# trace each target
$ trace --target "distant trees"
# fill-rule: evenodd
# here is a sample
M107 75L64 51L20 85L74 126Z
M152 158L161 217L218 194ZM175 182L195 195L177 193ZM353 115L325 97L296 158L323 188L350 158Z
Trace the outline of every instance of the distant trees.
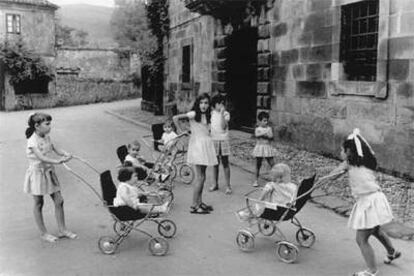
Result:
M89 44L88 37L88 32L71 27L67 26L61 24L60 20L58 19L55 24L56 28L56 42L62 46L66 46L77 47L87 46Z

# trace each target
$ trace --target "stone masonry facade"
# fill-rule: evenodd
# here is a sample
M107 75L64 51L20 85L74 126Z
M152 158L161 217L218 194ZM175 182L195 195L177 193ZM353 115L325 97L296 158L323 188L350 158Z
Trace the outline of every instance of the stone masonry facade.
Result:
M357 126L373 147L382 169L414 178L414 120L413 59L414 31L410 27L414 21L414 0L378 0L377 39L374 80L348 80L344 69L346 65L341 56L344 41L341 37L344 8L359 3L365 6L366 0L293 0L245 1L248 6L251 1L254 9L242 16L243 24L225 21L213 13L191 12L183 1L171 0L170 4L171 34L168 42L169 50L167 57L168 70L165 86L166 110L175 104L179 112L187 111L191 106L195 96L200 92L223 93L226 81L226 41L234 29L241 28L248 22L249 26L257 27L257 111L269 110L278 141L311 151L338 157L342 140ZM191 63L193 81L188 85L180 81L180 70L182 64L181 45L192 42L193 59ZM206 1L189 0L185 3Z

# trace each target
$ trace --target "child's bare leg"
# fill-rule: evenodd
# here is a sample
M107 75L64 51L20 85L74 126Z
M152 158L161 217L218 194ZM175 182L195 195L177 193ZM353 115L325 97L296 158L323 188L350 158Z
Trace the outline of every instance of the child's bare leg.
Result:
M218 164L213 166L213 177L214 185L209 188L209 191L214 191L218 190L219 170L220 161L220 157L218 154L217 158Z
M195 207L199 206L202 202L202 193L206 176L205 175L206 170L206 166L202 165L197 165L195 166L196 170L197 180L194 186L193 193L193 202L192 206Z
M230 177L230 171L229 160L229 156L221 156L222 164L224 172L225 179L227 187L228 190L229 188L231 192Z
M262 163L263 158L261 157L256 157L256 171L255 173L256 177L256 181L258 181L260 175L260 171Z
M377 270L375 259L375 255L372 247L369 243L368 240L372 233L373 234L375 230L373 229L360 229L362 230L357 230L356 235L356 241L361 251L363 257L368 268L371 273L375 273Z
M266 157L266 160L270 167L271 169L273 167L275 163L274 158L275 157Z
M395 249L393 246L391 241L387 235L383 232L379 226L377 227L376 227L373 233L373 234L381 243L385 248L387 251L387 253L391 255L394 254L395 250Z
M53 199L55 207L55 215L58 226L59 232L61 237L75 238L78 236L77 235L71 232L66 229L64 211L63 205L64 203L63 197L59 191L52 194L51 197Z
M34 195L34 207L33 211L34 213L35 221L42 235L48 232L45 226L42 211L43 205L44 203L43 196L38 195Z

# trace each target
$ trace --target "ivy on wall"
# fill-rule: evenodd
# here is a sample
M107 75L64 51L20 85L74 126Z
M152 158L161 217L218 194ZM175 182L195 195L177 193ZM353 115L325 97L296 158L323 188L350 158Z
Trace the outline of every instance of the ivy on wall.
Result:
M7 73L11 76L10 80L10 84L14 86L28 81L33 81L41 79L46 79L51 80L54 76L52 69L48 66L45 63L41 57L27 50L23 42L21 40L15 43L8 43L0 44L0 62L4 63Z

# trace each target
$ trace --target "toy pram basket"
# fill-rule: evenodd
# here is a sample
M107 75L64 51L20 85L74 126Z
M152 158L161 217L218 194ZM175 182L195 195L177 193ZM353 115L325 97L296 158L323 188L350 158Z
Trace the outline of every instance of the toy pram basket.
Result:
M310 178L303 180L298 188L296 199L290 204L286 206L276 206L274 204L258 200L257 197L261 192L261 188L253 190L245 195L246 206L236 212L237 219L249 222L249 228L252 229L257 225L259 231L253 232L248 229L243 229L239 230L236 238L236 242L239 248L243 251L251 251L254 247L254 238L259 232L265 236L271 236L275 233L282 240L277 242L277 253L280 260L287 263L293 263L297 258L299 250L297 246L287 240L285 236L277 226L278 223L284 221L291 221L292 224L299 228L296 233L296 240L301 247L310 248L314 243L316 238L313 232L309 229L303 227L295 215L299 212L310 198L311 194L315 187L314 185L315 175ZM264 210L260 212L258 210Z
M167 254L169 247L168 241L163 238L172 238L176 232L176 226L174 222L168 219L163 219L159 218L159 213L153 211L156 204L154 204L148 213L143 213L127 206L113 206L113 200L116 195L116 187L112 179L111 172L107 170L101 173L86 161L78 157L73 157L85 164L99 175L102 191L102 196L98 193L94 187L90 184L81 176L72 170L67 164L63 164L65 168L85 184L96 194L103 204L104 207L107 208L114 220L113 228L116 234L115 238L108 236L101 237L98 242L98 246L101 252L105 254L113 254L121 243L122 243L132 230L140 232L150 237L148 246L151 253L156 256L161 256ZM155 222L158 226L158 232L162 237L155 237L149 233L138 228L138 227L146 221ZM149 196L157 197L157 193Z

